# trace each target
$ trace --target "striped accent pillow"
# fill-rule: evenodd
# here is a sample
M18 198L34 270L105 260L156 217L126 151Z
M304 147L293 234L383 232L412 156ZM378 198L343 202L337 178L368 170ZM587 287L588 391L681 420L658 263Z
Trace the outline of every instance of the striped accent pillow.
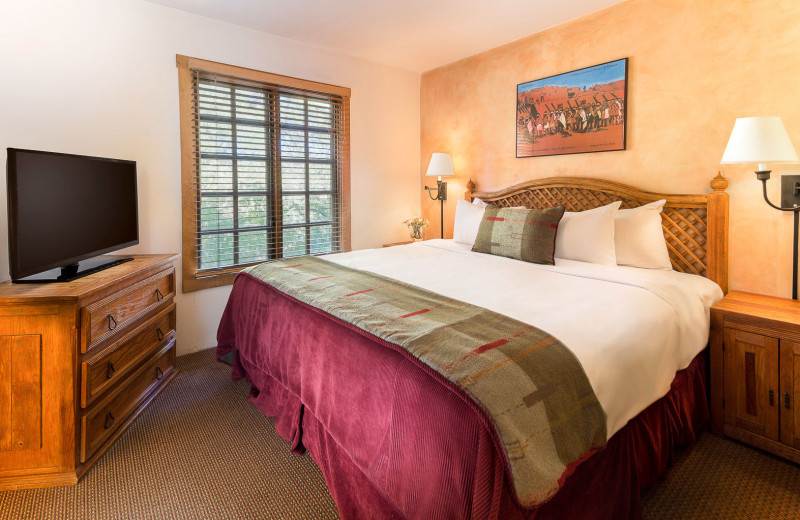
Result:
M489 205L485 210L472 251L492 254L540 264L554 265L555 244L558 225L564 213L564 208L560 206L541 210L531 209L501 208Z

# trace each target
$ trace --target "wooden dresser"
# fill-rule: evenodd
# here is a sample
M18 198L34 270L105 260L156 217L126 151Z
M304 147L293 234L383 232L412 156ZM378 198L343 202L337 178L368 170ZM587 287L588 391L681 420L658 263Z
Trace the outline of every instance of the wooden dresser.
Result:
M176 327L174 255L136 255L133 260L71 282L52 284L0 284L0 490L75 484L175 375L175 331Z
M739 292L731 292L711 309L711 409L713 434L729 436L800 464L800 302L786 299Z

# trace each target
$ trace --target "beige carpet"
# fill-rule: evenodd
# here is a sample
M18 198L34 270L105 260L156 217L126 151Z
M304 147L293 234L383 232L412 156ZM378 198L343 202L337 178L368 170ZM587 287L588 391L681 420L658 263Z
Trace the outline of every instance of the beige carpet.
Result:
M0 519L21 519L319 519L337 518L335 506L325 487L321 473L308 455L299 458L289 453L288 444L276 434L271 422L246 401L248 384L231 382L226 367L215 363L212 350L177 358L181 373L150 406L77 486L0 493ZM800 468L737 443L705 435L691 449L683 450L665 480L644 493L645 519L800 519Z
M243 382L233 383L226 368L215 361L213 349L178 358L180 373L76 486L0 493L0 518L4 519L256 519L337 518L336 508L326 488L320 471L309 456L298 457L288 452L288 444L276 434L272 423L247 401L249 385Z
M706 433L693 445L678 452L676 459L661 482L644 491L643 496L644 520L688 519L741 520L800 520L800 467L793 464L737 442L721 439Z

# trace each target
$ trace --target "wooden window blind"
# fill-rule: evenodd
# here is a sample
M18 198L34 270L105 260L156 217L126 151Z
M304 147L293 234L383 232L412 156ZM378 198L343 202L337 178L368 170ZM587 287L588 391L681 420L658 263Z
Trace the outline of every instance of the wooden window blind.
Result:
M308 254L322 254L349 250L349 89L178 56L181 94L182 169L183 173L183 292L230 283L240 268L266 261Z

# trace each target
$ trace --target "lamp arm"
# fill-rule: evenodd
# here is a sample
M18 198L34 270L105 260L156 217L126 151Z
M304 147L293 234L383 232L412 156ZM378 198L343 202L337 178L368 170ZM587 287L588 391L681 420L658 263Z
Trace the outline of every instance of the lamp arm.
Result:
M439 191L438 187L434 188L427 186L424 187L428 193L431 200L439 200ZM436 190L436 196L435 196L431 193Z
M800 252L800 206L796 206L787 208L775 205L768 199L766 183L770 176L770 171L766 170L762 166L761 170L756 172L757 178L762 181L763 197L769 206L775 209L793 213L793 248L792 271L792 299L798 300L798 256ZM795 194L800 190L800 183L795 183Z
M763 196L768 205L775 209L782 211L793 212L800 212L800 206L796 207L785 208L780 206L776 205L769 200L767 193L767 186L766 184L768 179L762 178Z

